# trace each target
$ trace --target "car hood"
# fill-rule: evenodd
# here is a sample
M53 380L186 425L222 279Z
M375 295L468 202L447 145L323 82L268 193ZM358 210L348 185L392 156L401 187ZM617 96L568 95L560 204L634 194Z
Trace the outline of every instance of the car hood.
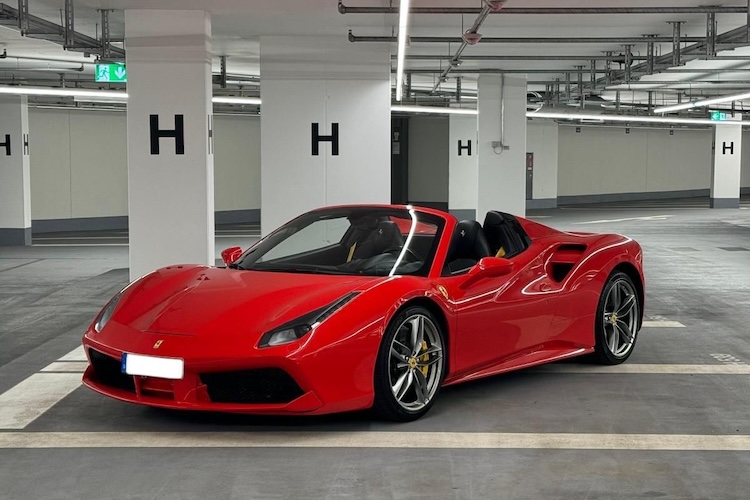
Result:
M249 332L262 333L335 301L350 292L368 288L385 279L381 277L344 276L236 270L201 266L172 266L151 273L126 289L113 317L114 321L140 331L191 336Z

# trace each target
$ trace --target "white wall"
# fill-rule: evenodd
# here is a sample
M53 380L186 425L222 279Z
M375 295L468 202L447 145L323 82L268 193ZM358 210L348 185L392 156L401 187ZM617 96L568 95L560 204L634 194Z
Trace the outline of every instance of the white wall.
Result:
M565 196L620 193L635 193L708 189L710 185L712 144L712 130L675 130L674 135L670 135L669 130L632 128L627 135L624 128L609 128L581 127L581 133L576 133L575 127L559 126L558 196Z
M32 219L64 219L90 217L124 216L128 214L127 185L126 114L122 112L29 109L31 180L31 203ZM258 117L219 116L215 116L215 210L220 211L260 208L260 126Z
M260 209L261 192L260 117L226 116L214 116L215 138L214 171L215 179L215 211L222 211L252 209Z
M743 132L743 140L742 149L746 154L742 157L741 172L741 187L746 188L750 188L750 132Z
M527 152L534 153L534 168L532 192L533 199L538 200L544 199L549 200L556 200L558 191L558 126L555 121L527 121Z
M409 118L408 153L408 197L410 202L435 202L448 203L449 178L449 120L447 116L427 117L413 116Z
M450 211L463 210L469 210L474 211L477 205L478 177L478 121L476 116L456 115L450 115L449 119L450 135L448 144L449 154L449 207Z

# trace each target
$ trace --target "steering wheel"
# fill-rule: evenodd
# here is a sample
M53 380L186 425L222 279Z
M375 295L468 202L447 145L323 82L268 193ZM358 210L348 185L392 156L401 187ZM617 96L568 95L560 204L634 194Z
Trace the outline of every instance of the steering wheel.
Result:
M411 258L411 262L417 262L422 260L420 256L411 249L407 247L405 255L409 255ZM400 254L404 247L392 247L386 250L382 253L395 253Z

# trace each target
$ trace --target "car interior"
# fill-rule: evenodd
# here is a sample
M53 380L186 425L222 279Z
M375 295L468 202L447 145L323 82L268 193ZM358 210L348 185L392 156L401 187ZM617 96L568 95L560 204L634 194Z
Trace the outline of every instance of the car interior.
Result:
M456 275L465 273L481 259L490 256L512 258L527 249L531 245L531 240L519 223L512 215L496 211L491 211L486 214L483 226L478 221L468 220L460 221L456 226L452 236L447 258L443 271L444 276Z

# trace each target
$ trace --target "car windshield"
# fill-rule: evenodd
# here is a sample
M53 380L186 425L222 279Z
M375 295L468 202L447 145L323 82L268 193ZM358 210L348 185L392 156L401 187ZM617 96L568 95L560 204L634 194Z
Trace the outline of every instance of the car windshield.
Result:
M365 207L351 207L319 210L302 215L276 230L247 251L231 267L246 270L328 274L377 276L408 275L427 276L432 265L444 224L442 218L412 209Z

